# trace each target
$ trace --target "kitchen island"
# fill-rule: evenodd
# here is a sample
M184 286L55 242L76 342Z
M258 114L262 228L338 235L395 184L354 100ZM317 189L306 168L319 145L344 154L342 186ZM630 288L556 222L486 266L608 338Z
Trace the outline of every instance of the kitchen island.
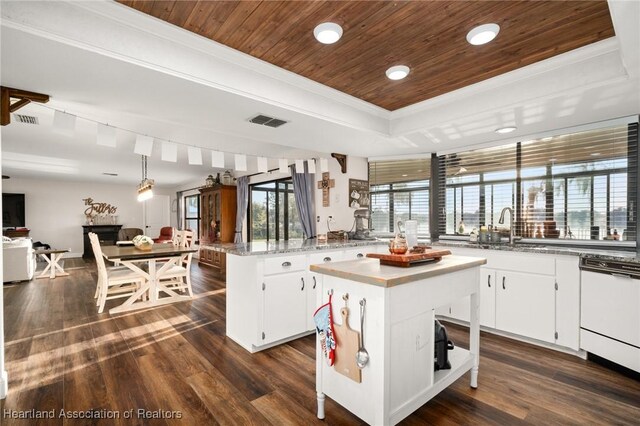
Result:
M313 314L317 308L316 301L317 275L309 271L310 264L328 264L343 260L364 260L367 253L387 251L387 243L368 240L319 242L315 240L291 240L286 241L210 244L206 245L205 249L226 253L226 335L247 350L253 353L314 332Z
M471 387L477 387L479 356L479 316L480 266L487 262L484 258L450 255L435 263L405 268L380 265L377 259L311 265L310 270L318 274L317 306L327 302L331 293L334 322L341 322L341 308L346 307L350 315L349 328L360 331L358 319L359 301L366 298L363 336L370 359L358 376L360 381L353 379L329 366L319 343L316 359L316 386L318 402L318 417L323 419L325 394L368 423L379 425L396 424L455 381L467 371L471 370ZM434 310L440 306L470 295L470 351L457 347L448 353L452 369L434 370Z

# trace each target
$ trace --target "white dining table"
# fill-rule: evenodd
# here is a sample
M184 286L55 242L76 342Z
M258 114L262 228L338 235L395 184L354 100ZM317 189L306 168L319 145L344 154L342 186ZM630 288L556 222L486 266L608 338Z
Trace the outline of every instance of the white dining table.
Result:
M197 249L177 246L167 243L162 244L154 244L151 250L141 250L131 246L102 246L102 252L104 259L128 268L145 279L145 283L121 305L108 310L112 314L147 308L182 301L192 300L190 296L181 295L161 283L164 274L174 266L179 266L183 255L197 252ZM148 300L142 300L142 296L146 294ZM147 264L147 270L142 268L142 264ZM158 262L162 262L159 268ZM160 297L163 293L165 297Z

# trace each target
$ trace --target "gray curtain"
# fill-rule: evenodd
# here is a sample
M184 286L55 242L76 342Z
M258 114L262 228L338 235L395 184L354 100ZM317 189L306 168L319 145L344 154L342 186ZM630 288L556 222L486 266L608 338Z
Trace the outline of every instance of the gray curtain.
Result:
M316 237L315 206L315 175L308 173L307 161L304 161L304 173L296 173L295 163L291 168L294 194L297 209L301 222L304 235L308 239Z
M243 239L242 234L243 224L246 214L248 206L248 192L249 176L244 176L237 179L237 206L236 221L234 243L242 243Z

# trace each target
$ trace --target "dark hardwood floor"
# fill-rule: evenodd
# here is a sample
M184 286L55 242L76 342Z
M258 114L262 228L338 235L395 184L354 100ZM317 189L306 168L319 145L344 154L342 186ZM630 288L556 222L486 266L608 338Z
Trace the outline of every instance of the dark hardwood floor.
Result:
M0 424L177 424L200 425L227 424L292 425L323 424L315 416L315 339L310 336L252 355L225 337L225 285L207 268L193 267L194 300L121 315L98 314L93 297L96 275L94 265L77 262L66 264L71 276L4 285L6 361L9 377L9 395L0 405L0 416L7 410L52 410L70 412L77 410L115 410L122 416L134 409L133 419L91 421L66 419L20 420L2 418ZM470 389L468 373L405 420L406 425L439 424L443 425L478 424L516 425L521 424L640 424L640 382L579 358L482 332L479 388ZM328 399L325 424L336 425L362 424L360 420ZM138 409L180 412L181 418L148 420L136 417ZM465 328L449 324L449 334L458 346L468 347ZM122 302L107 301L107 309Z

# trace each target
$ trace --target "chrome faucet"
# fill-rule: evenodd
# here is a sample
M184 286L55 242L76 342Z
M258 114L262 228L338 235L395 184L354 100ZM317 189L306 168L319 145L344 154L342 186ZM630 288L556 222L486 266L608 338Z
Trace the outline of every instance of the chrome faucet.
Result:
M514 221L514 210L510 207L506 207L502 209L498 223L500 224L504 224L504 220L505 212L508 211L510 212L510 225L509 244L513 244L515 239L514 226L513 227Z

